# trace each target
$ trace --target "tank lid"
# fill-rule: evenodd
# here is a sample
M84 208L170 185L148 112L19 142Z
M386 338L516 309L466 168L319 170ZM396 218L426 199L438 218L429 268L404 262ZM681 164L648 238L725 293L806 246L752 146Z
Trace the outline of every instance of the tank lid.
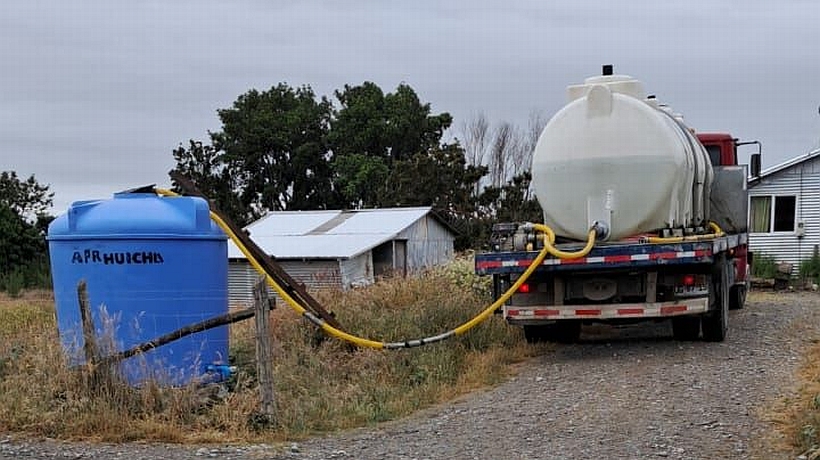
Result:
M112 199L77 201L71 204L66 213L58 217L49 225L47 240L94 239L213 239L223 240L227 238L220 228L211 221L208 205L204 199L196 197L160 197L153 193L116 193Z
M605 73L604 75L594 76L585 79L583 84L571 85L567 87L567 95L570 102L586 96L592 87L599 85L604 85L613 93L624 94L640 100L646 99L642 83L638 80L628 75L614 75Z

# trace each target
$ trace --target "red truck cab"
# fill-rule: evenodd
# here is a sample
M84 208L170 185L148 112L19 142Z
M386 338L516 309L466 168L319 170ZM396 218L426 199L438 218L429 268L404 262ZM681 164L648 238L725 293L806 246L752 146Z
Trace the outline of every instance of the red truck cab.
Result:
M712 166L732 166L738 164L737 157L737 140L730 135L725 133L698 133L696 136L708 152Z

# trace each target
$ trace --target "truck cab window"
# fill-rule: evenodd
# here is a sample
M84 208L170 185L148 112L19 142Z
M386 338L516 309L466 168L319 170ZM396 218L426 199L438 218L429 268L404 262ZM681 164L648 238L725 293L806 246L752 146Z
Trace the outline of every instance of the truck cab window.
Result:
M712 166L717 166L721 165L721 150L719 145L706 145L705 147L709 155Z

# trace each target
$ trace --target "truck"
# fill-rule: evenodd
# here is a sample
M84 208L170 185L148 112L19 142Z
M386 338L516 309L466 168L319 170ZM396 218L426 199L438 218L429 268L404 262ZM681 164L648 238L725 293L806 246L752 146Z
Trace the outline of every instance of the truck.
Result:
M652 320L671 320L675 340L723 341L727 337L729 310L743 308L749 283L747 165L738 164L738 146L756 143L758 151L750 156L751 176L760 175L760 141L740 142L728 133L697 133L685 124L682 117L652 95L645 95L641 82L627 75L617 75L606 65L602 74L568 87L569 102L552 117L543 130L534 151L531 171L533 189L543 212L544 223L498 223L493 226L489 250L475 255L475 273L492 277L492 287L497 296L516 287L499 311L511 325L521 326L528 342L553 341L568 343L578 341L583 323L625 323ZM549 254L522 280L547 245Z

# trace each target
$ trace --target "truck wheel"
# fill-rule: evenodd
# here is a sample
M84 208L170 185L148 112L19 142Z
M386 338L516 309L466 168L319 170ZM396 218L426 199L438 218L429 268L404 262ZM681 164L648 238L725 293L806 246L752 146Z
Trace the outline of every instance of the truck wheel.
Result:
M725 261L725 258L721 258L713 265L712 279L710 288L710 306L712 310L702 317L702 322L703 336L704 340L712 342L720 342L725 340L728 329L729 289L728 282L729 276L727 270L728 266Z
M746 299L747 289L746 285L735 285L731 287L729 297L729 310L738 310L744 308Z
M699 339L701 324L701 318L698 316L678 316L672 318L673 334L674 339L680 341L693 341Z

